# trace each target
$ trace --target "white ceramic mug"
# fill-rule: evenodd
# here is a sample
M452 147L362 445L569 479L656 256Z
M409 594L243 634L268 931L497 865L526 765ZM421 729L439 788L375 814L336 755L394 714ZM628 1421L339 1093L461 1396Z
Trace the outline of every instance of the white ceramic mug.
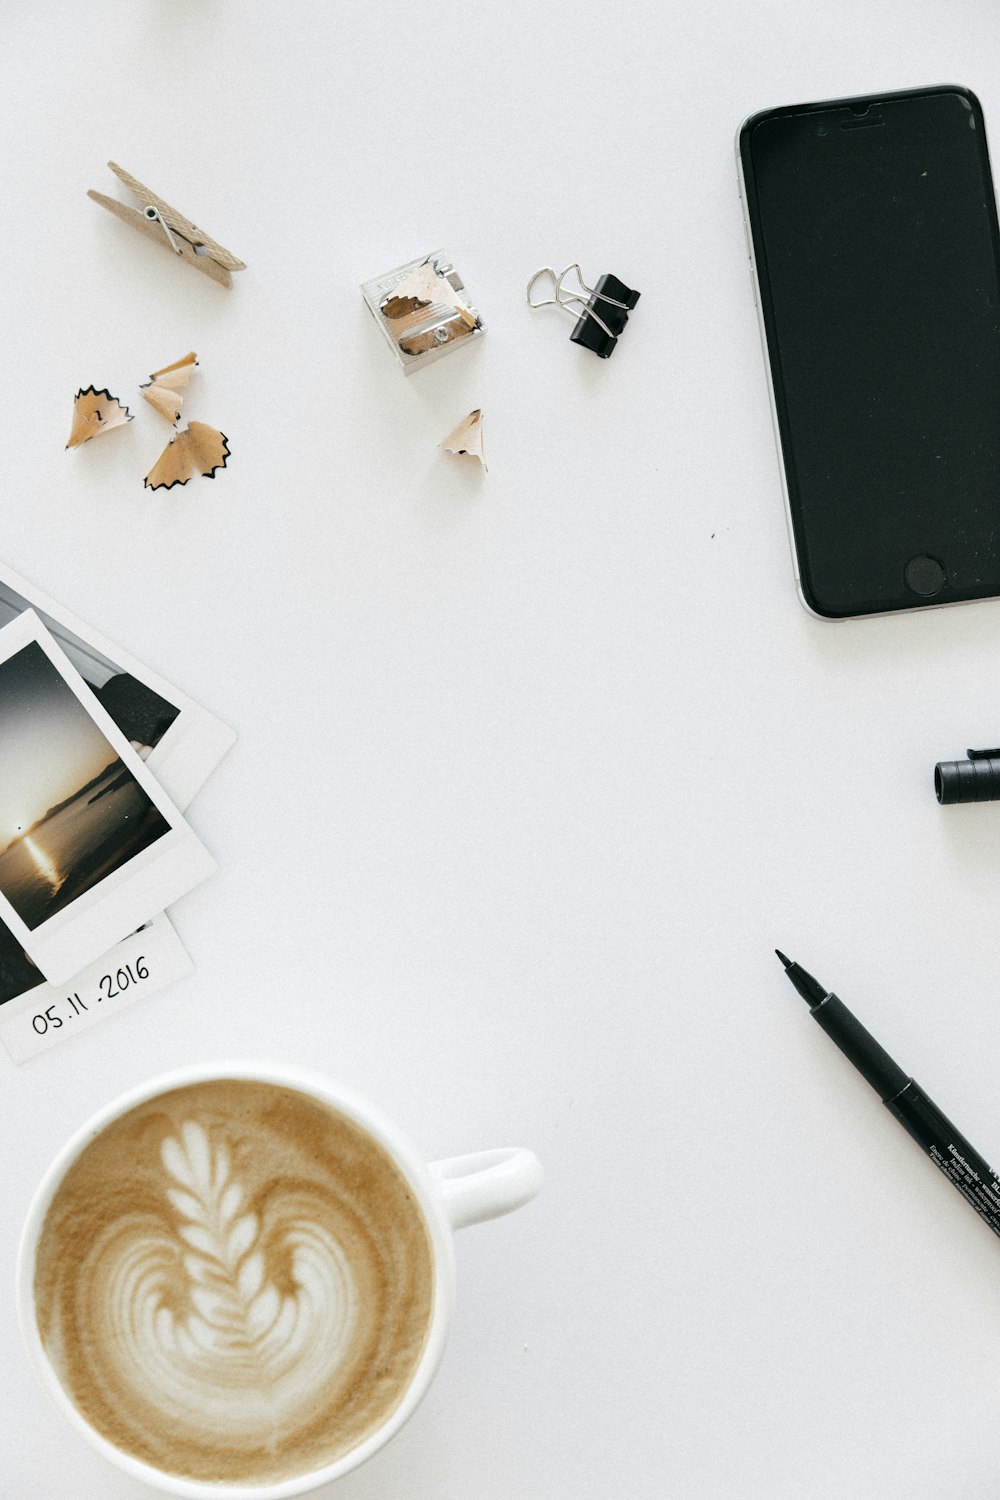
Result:
M455 1288L453 1230L513 1211L533 1199L542 1182L542 1166L532 1152L517 1147L476 1153L425 1165L404 1137L364 1100L321 1077L283 1065L241 1062L192 1066L155 1078L113 1101L76 1131L46 1172L31 1202L21 1241L18 1265L18 1298L22 1331L33 1363L46 1389L70 1424L103 1455L133 1477L170 1494L193 1500L279 1500L304 1494L346 1474L376 1453L406 1422L426 1392L441 1359L452 1317ZM434 1273L432 1307L422 1354L400 1402L380 1427L339 1459L315 1470L270 1482L218 1482L187 1478L161 1470L115 1446L81 1414L53 1367L43 1345L35 1305L35 1268L40 1235L50 1206L66 1174L87 1147L118 1118L161 1095L188 1085L233 1079L270 1084L304 1093L348 1118L386 1151L419 1205L429 1236Z

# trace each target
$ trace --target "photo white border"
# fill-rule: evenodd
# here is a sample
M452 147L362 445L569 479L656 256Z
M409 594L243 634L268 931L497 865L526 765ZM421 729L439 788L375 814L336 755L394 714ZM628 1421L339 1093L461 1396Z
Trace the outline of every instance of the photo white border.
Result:
M47 627L52 623L86 647L105 657L123 672L128 673L179 710L177 717L150 754L146 763L179 809L185 810L236 739L235 732L191 699L154 673L113 642L90 627L0 562L0 584L24 600L27 607L35 611Z
M27 611L0 630L0 665L32 643L37 643L96 726L170 827L154 842L34 929L27 927L0 889L0 916L48 981L61 984L212 873L216 863L188 826L181 814L54 640L34 611Z

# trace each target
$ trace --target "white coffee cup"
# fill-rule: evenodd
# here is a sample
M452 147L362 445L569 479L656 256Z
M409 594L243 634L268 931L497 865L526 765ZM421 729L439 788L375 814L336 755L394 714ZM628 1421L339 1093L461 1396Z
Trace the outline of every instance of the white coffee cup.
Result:
M113 1101L77 1130L44 1174L29 1208L19 1251L17 1284L21 1327L31 1359L47 1391L72 1427L112 1463L156 1489L191 1500L285 1500L311 1491L350 1472L377 1452L407 1422L428 1388L441 1359L452 1318L455 1290L454 1230L511 1212L532 1200L542 1184L542 1167L533 1153L518 1147L469 1154L425 1165L404 1136L363 1099L320 1076L286 1066L252 1061L191 1066L157 1077ZM386 1151L419 1205L429 1235L434 1272L432 1309L422 1353L400 1403L380 1427L340 1458L310 1472L270 1482L206 1482L165 1472L115 1446L81 1414L49 1360L39 1329L35 1303L35 1268L40 1236L48 1210L66 1174L83 1152L110 1124L133 1109L174 1089L219 1080L247 1080L295 1090L326 1104L357 1125Z

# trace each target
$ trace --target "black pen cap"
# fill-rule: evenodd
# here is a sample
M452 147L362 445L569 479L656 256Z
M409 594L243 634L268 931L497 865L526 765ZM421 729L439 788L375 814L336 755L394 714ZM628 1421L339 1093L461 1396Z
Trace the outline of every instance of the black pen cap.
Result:
M967 750L967 760L940 762L934 768L934 783L937 799L941 804L980 802L1000 800L1000 748L983 750Z

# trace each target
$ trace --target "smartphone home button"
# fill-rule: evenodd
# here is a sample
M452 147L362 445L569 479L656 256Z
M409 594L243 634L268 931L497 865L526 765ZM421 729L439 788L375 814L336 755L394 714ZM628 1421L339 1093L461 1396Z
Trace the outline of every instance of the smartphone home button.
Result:
M925 555L920 555L911 559L905 567L904 576L907 586L915 593L924 597L931 597L939 593L946 581L945 569L935 558Z

